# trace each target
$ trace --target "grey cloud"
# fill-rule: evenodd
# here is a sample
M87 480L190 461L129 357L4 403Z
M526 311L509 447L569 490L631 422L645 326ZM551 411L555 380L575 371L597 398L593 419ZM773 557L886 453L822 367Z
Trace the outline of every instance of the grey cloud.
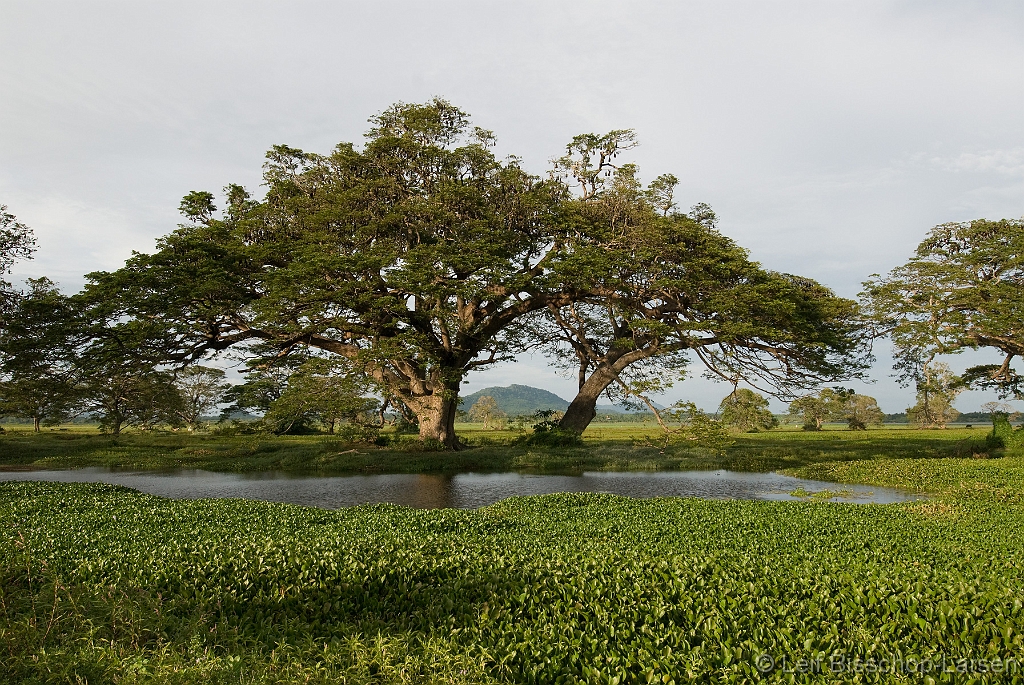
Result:
M668 171L680 177L682 203L709 202L719 214L721 227L768 267L809 275L852 297L867 274L885 271L904 260L930 226L952 220L1021 216L1024 205L1024 6L1019 3L907 2L515 2L53 2L0 0L0 199L38 231L41 251L15 275L49 275L76 289L87 271L116 268L132 250L150 250L156 238L175 228L179 197L193 189L216 190L233 181L257 188L263 152L277 142L324 152L341 140L359 140L370 116L394 101L446 96L499 135L499 151L519 154L539 174L573 134L633 126L642 140L635 156L647 178ZM886 388L880 401L905 407L909 391ZM540 377L551 372L536 361L522 364Z

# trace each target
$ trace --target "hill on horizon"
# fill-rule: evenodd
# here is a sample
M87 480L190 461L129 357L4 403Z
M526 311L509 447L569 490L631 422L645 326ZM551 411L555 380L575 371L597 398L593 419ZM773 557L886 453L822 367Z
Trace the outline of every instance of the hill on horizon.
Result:
M506 387L495 386L482 389L461 399L460 408L468 411L480 397L489 396L494 398L499 408L509 416L530 415L540 410L566 411L570 403L552 392L530 386L513 384Z
M540 410L565 411L571 402L547 390L524 385L513 384L505 387L495 386L482 389L460 399L460 409L468 411L480 397L489 395L494 398L499 408L510 416L531 415ZM598 404L596 408L598 412L616 414L636 413L623 408L608 404ZM660 410L661 405L656 405Z

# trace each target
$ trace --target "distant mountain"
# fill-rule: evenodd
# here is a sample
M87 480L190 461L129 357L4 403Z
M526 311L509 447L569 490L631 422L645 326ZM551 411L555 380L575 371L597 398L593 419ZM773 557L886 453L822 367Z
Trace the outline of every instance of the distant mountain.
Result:
M530 415L540 410L566 411L570 402L549 391L529 386L514 384L506 387L491 387L480 390L465 397L460 400L460 409L468 410L481 396L490 396L494 398L500 409L510 416L525 415ZM598 404L596 408L599 413L631 413L627 410L610 404ZM661 405L656 405L660 409Z
M539 410L549 410L564 411L569 407L569 402L551 392L541 389L528 386L514 384L506 387L491 387L480 390L461 399L460 405L462 409L468 410L480 397L487 396L493 397L501 410L510 416L523 415L530 415Z

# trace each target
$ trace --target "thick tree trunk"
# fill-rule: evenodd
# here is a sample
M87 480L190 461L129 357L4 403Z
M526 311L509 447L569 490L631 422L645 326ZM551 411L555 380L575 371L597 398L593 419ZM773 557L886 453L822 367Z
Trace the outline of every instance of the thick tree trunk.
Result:
M592 374L581 386L579 391L559 423L559 428L581 435L596 416L596 403L600 396L610 385L618 380L619 374L631 364L664 350L653 344L648 346L627 351L613 348L604 356L603 360Z
M615 379L615 373L608 367L602 366L587 379L559 422L559 428L568 431L578 434L582 434L596 416L596 403L602 393Z
M408 402L416 415L419 422L419 436L421 440L435 440L449 449L458 449L459 445L454 428L454 423L458 406L458 388L449 388L447 393L437 393L429 396L418 398L415 402Z

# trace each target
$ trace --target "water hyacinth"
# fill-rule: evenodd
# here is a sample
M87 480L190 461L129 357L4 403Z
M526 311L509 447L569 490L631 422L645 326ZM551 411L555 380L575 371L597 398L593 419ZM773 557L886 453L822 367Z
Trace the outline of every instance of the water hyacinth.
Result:
M856 506L826 503L630 499L594 493L513 498L480 510L414 510L384 504L331 511L242 500L170 501L107 485L8 483L1 485L4 658L0 673L12 682L45 681L58 672L96 682L521 682L647 683L788 681L835 682L834 673L762 672L764 654L780 665L832 658L1015 658L1023 649L1024 517L1018 506L966 501ZM976 682L1015 682L1006 675L985 674ZM863 675L864 681L889 682L889 675ZM955 674L928 675L950 683Z

